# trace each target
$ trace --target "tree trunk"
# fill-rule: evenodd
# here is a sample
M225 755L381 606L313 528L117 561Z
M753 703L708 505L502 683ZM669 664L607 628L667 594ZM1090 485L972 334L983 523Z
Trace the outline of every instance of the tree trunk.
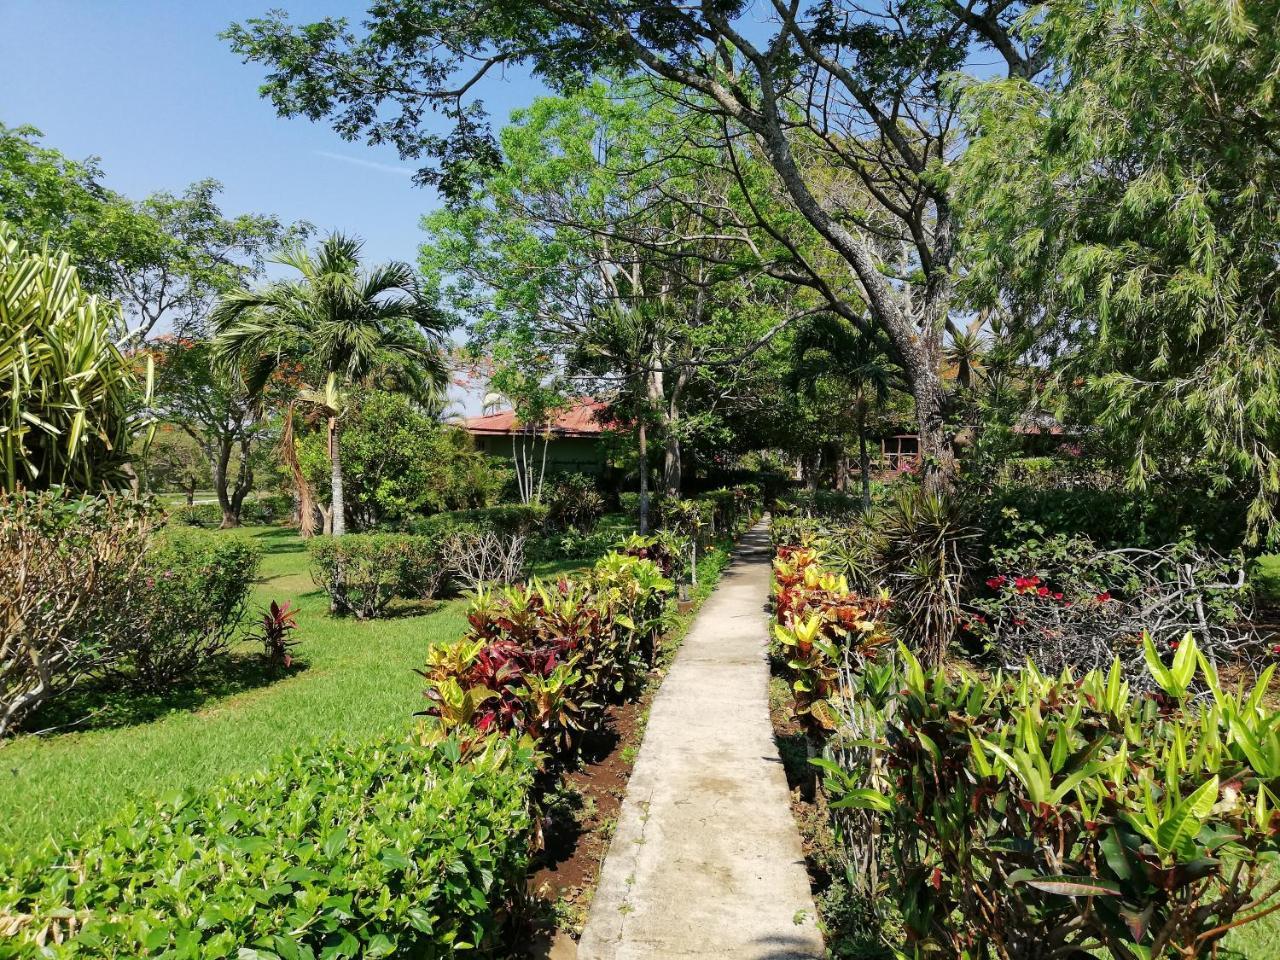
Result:
M864 414L860 414L858 418L859 464L861 477L862 499L864 513L869 513L871 509L870 458L867 444L866 427L866 419Z
M931 493L944 493L952 490L957 466L951 439L946 430L945 417L945 396L936 366L931 369L918 369L913 377L913 392L918 420L919 442L924 488Z
M186 504L189 508L194 505L194 496L196 485L196 481L194 480L189 481L185 492L186 496Z
M649 525L649 511L650 507L649 498L647 428L642 417L638 425L639 467L639 533L643 535L648 533Z
M214 461L213 478L215 494L222 513L221 530L240 527L240 521L238 505L233 504L228 488L228 470L233 446L231 438L220 438L216 456Z
M315 498L298 459L294 423L296 404L291 401L286 408L280 441L281 455L293 479L296 497L299 534L305 539L315 535Z
M674 384L670 400L666 405L666 415L664 419L664 486L666 495L676 499L681 498L683 474L682 454L680 438L681 404L682 395L690 377L687 368L682 366Z
M345 534L345 507L342 466L340 456L340 450L338 420L335 416L328 419L328 449L331 465L331 486L332 536L341 536Z

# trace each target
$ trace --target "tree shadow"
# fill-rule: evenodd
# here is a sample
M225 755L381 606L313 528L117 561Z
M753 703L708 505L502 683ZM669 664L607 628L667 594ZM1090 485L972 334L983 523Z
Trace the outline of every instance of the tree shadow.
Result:
M170 713L194 711L211 701L266 686L303 673L309 664L296 659L287 670L267 663L260 654L231 652L210 660L190 677L164 690L155 692L141 691L122 685L116 677L84 682L44 706L28 723L29 732L47 735L127 727L152 722Z

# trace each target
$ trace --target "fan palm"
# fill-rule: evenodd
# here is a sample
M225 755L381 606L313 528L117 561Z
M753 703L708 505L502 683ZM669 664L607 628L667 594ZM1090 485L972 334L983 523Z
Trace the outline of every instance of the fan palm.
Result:
M364 270L360 269L361 241L336 233L324 239L313 252L300 245L285 249L274 261L296 271L299 277L226 294L212 313L217 356L240 369L251 392L259 396L271 376L284 365L294 365L322 376L324 383L302 389L298 397L327 417L332 499L332 534L345 533L343 478L340 454L340 424L346 390L367 380L373 373L384 375L401 390L428 404L438 405L448 381L444 347L447 323L421 296L412 267L398 260Z

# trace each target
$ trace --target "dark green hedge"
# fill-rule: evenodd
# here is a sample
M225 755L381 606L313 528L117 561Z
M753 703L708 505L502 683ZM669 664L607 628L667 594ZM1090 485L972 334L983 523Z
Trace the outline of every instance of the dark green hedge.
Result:
M509 897L524 881L532 827L527 795L532 775L532 754L501 739L462 760L458 741L446 740L426 748L386 739L362 743L332 743L290 753L261 773L231 779L212 789L139 804L70 843L53 844L0 866L0 955L7 957L159 958L256 958L260 960L403 956L443 959L465 949L484 953L495 945Z
M487 508L441 512L429 516L412 518L404 524L404 533L443 539L452 533L477 530L490 530L501 535L531 535L536 533L546 524L548 516L547 507L541 505L506 504Z

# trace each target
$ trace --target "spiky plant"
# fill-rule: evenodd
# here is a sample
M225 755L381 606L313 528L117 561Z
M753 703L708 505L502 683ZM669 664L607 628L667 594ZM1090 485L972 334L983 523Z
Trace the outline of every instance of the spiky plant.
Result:
M84 292L77 271L65 254L24 249L9 226L0 221L0 395L4 398L0 421L0 487L11 493L18 487L42 489L57 485L89 491L127 486L132 477L128 467L130 441L144 417L144 380L111 339L119 307Z

